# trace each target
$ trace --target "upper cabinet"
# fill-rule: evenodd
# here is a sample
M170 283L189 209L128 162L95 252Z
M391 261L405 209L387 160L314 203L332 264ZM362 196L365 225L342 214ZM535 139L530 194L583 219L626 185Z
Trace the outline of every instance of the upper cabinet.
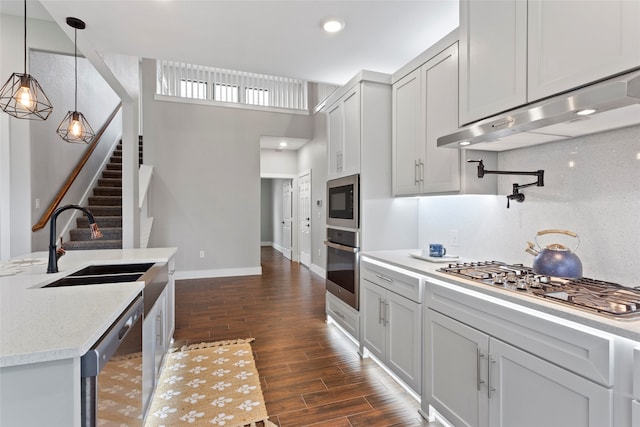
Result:
M526 103L527 63L527 0L505 0L495 1L461 0L460 5L460 86L459 125L463 125L514 107Z
M392 123L393 131L393 185L394 195L409 195L427 193L460 191L460 152L456 150L437 148L437 137L457 129L458 55L458 47L455 43L394 84L392 101L393 111Z
M392 88L392 148L393 168L392 179L393 195L398 196L443 193L481 193L496 194L495 180L478 180L473 174L474 168L469 168L466 164L466 152L455 149L437 147L437 139L441 136L454 131L458 128L458 41L453 33L440 43L425 53L429 58L417 68L395 81ZM496 153L487 153L487 161L491 162Z
M328 180L354 174L360 174L360 195L362 200L389 197L391 193L391 75L363 70L330 97L327 102L328 107L322 109L327 114L328 138Z
M591 1L566 1L528 0L528 97L530 102L589 83L640 66L640 2L625 0Z
M525 104L599 80L640 66L640 2L624 0L592 1L572 0L568 1L532 0L461 0L460 7L460 112L459 122L461 126Z
M328 108L329 162L329 176L344 176L359 173L360 171L361 120L360 115L360 86L358 85L352 88L342 97Z

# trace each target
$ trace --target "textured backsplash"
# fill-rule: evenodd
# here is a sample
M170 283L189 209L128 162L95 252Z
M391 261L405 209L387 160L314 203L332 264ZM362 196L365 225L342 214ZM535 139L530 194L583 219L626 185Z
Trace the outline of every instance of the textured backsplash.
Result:
M534 257L524 252L528 240L533 242L537 231L545 229L564 229L576 232L580 238L580 245L576 252L582 261L584 276L612 281L628 286L640 286L640 126L628 128L522 149L506 151L499 154L499 169L518 171L545 169L545 186L522 189L527 199L522 203L511 203L510 209L506 208L506 195L512 192L512 183L524 184L535 181L535 176L499 176L499 196L441 196L423 197L419 199L419 246L424 247L430 242L444 243L449 253L480 260L490 259L531 265ZM576 240L560 235L548 235L540 238L540 244L561 243L571 246ZM458 230L458 247L451 246L450 230Z

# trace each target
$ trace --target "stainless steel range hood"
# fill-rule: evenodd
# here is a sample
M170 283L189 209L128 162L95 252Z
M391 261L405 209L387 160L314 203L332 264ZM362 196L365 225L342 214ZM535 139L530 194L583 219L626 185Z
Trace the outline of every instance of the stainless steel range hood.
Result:
M480 150L501 151L549 142L633 125L640 124L640 70L615 77L503 113L461 128L454 133L440 137L437 142L439 147L476 149ZM588 110L596 110L592 115L582 115Z

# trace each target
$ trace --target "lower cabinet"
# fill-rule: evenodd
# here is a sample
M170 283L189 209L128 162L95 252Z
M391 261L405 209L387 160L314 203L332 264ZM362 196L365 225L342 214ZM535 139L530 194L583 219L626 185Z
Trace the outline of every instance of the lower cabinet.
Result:
M399 377L404 382L417 393L421 393L422 357L421 306L419 296L420 279L413 277L403 277L399 272L389 271L382 267L363 262L361 262L361 345ZM415 297L408 297L402 294L415 295ZM411 289L415 287L415 294Z
M168 334L167 322L168 304L167 297L169 287L166 287L151 309L146 315L143 324L143 400L145 411L148 407L159 377L163 359L169 348L170 342L170 337Z
M360 335L359 312L329 292L326 292L326 314L347 333L356 341L360 341Z
M612 390L562 368L431 309L425 309L425 363L424 390L422 403L423 411L427 412L429 404L455 426L476 426L561 427L612 426Z

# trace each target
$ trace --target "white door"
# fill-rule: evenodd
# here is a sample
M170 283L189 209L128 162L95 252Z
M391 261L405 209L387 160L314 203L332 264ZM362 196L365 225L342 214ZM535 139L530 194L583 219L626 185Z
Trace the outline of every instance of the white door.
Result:
M298 188L299 186L298 197L299 202L298 209L298 222L299 224L298 245L300 253L299 259L302 264L310 268L311 260L311 186L310 171L299 176L298 181Z
M292 184L291 180L287 180L283 185L283 194L282 198L283 204L283 216L282 223L283 231L282 235L283 237L282 246L283 250L282 253L286 258L291 259L292 233Z

